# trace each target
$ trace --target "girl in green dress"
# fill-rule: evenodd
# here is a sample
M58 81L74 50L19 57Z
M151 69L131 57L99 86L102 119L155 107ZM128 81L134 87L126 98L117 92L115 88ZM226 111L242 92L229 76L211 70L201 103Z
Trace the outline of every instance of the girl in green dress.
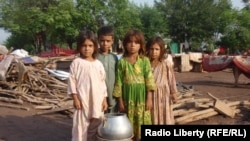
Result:
M123 40L124 52L122 59L119 60L117 65L115 86L114 87L113 95L118 98L119 111L126 113L133 127L134 136L133 141L139 141L141 138L141 125L152 124L150 111L152 107L152 94L156 87L153 75L151 69L150 61L145 55L145 44L144 37L141 31L132 29L127 32Z

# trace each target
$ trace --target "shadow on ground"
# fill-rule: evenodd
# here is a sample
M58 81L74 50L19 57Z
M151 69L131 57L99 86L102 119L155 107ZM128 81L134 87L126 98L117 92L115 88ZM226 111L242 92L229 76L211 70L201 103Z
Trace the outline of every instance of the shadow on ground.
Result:
M68 117L60 115L57 116L53 115L53 117L41 115L37 116L28 116L22 117L10 115L6 115L8 116L0 116L0 141L67 141L71 140L71 123L72 119L68 118Z

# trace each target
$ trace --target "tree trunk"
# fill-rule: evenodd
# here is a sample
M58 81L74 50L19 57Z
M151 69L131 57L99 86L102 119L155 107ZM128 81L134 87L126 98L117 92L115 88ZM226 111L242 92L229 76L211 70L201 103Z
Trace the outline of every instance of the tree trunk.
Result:
M73 44L74 42L70 39L68 39L67 42L69 49L73 49Z

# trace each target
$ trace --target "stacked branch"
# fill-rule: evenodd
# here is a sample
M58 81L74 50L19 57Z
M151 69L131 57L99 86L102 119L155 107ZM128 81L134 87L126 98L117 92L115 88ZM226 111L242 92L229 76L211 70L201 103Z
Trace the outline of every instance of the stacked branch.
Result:
M23 104L25 102L32 104L34 109L45 110L51 110L56 108L67 109L72 106L72 102L71 98L67 94L67 86L66 82L60 81L43 69L36 67L32 65L26 65L21 62L12 62L6 74L6 80L0 81L0 102L8 103L8 107L13 108L24 109L26 110L30 108L19 108L24 107ZM4 105L7 104L1 104L0 107Z

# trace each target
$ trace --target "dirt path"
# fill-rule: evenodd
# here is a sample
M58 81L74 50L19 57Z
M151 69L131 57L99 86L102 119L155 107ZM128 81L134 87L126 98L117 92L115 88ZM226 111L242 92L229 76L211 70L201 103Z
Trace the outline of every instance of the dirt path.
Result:
M56 113L45 115L33 116L33 114L37 112L33 110L27 111L0 107L0 141L70 141L71 135L72 119L67 116L60 113ZM176 73L177 82L192 86L195 90L199 91L205 94L209 92L221 99L234 100L250 100L250 85L248 85L250 80L242 75L240 76L239 83L240 84L238 88L234 88L234 80L232 72L229 69L224 71L209 73L200 73L194 72ZM225 117L221 115L215 116L204 120L200 120L189 124L250 124L250 109L246 108L238 115L234 119Z

